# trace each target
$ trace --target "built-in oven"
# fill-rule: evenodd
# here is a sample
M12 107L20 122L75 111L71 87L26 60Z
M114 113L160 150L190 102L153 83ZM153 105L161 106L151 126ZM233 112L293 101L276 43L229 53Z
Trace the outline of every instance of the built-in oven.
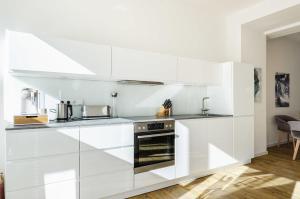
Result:
M174 120L165 120L163 121L139 122L135 122L134 125L134 170L135 174L148 171L169 166L174 165L175 161L175 124Z

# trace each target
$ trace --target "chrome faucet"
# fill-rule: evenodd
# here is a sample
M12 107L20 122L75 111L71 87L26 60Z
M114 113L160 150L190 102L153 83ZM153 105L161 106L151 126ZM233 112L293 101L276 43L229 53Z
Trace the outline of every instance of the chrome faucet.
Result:
M205 101L211 98L207 97L203 97L202 100L202 107L201 112L202 110L202 115L207 115L209 110L206 106L205 108Z

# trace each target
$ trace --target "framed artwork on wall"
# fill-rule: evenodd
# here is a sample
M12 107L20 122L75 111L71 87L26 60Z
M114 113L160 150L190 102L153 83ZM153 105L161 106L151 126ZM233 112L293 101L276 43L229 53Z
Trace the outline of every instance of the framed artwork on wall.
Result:
M261 102L262 98L261 96L262 94L262 69L260 68L254 68L254 96L255 102Z
M289 104L290 90L290 74L286 73L276 73L275 76L275 106L278 107L289 107L290 103Z

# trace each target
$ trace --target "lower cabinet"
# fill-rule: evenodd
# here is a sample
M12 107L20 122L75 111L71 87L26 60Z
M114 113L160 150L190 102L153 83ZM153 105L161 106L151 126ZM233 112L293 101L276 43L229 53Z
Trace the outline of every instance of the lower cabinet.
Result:
M196 119L182 120L176 121L176 131L177 137L176 144L176 177L182 177L192 175L196 176L212 169L215 169L235 163L234 154L233 119L232 117L216 118Z
M133 169L129 169L129 170L120 171L116 171L111 173L107 173L99 175L84 177L80 179L80 199L97 199L106 197L128 191L133 190L134 186L133 187L134 177Z
M5 198L8 199L79 199L79 184L78 182L74 180L69 180L71 181L66 181L62 182L49 184L42 186L35 187L27 189L23 189L15 191L7 191L6 194Z
M37 158L31 159L12 161L6 163L6 191L11 191L38 186L46 185L51 183L55 183L68 180L75 180L79 178L79 153L70 154L48 157Z
M133 170L133 159L134 151L133 146L129 146L131 147L125 147L113 149L100 150L84 151L80 152L80 177L84 177L103 174L109 173L117 171L122 171Z
M235 157L239 162L244 163L249 163L254 156L254 117L252 116L246 116L242 117L235 117L234 120L234 136L235 138L234 143L235 153Z

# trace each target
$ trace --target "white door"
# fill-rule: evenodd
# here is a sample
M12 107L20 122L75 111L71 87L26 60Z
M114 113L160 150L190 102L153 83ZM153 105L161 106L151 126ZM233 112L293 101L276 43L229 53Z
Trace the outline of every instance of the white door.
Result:
M233 80L234 110L234 115L238 116L253 115L254 113L254 67L250 65L246 64L244 64L234 63L233 68Z
M168 55L150 52L140 51L131 49L112 47L112 75L113 79L122 80L134 80L151 81L174 82L176 79L176 73L177 57L175 56Z
M234 144L235 158L239 161L243 163L249 163L252 157L253 159L254 155L254 120L253 116L246 116L244 117L235 117L234 120Z

